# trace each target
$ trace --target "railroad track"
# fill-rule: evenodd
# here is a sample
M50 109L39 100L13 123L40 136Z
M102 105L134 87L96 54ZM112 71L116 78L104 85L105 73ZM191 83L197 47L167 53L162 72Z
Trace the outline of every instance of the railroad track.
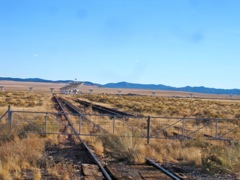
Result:
M82 171L79 171L84 173L82 174L80 174L80 178L86 179L91 178L106 179L111 179L111 178L95 155L83 140L82 140L73 126L73 125L68 116L64 107L64 104L62 103L62 99L58 99L57 97L53 97L53 99L57 104L58 107L56 108L59 110L63 113L65 121L67 122L66 127L70 128L70 129L75 136L79 141L80 142L81 150L85 151L87 153L82 153L81 156L81 160L87 163L83 164L81 164ZM72 139L72 136L70 135L69 139ZM63 130L65 131L68 129L66 128Z
M84 106L85 107L89 107L91 106L94 112L95 111L96 111L102 114L107 114L115 116L133 117L134 115L124 112L111 108L106 107L92 103L86 101L80 100L79 99L74 101L77 102Z
M68 126L87 151L90 156L91 159L93 159L95 165L97 165L99 170L98 175L100 171L103 175L103 179L167 179L165 180L172 179L176 180L185 179L189 179L184 175L170 172L159 164L150 159L146 158L146 162L145 164L135 165L131 165L118 162L112 160L109 162L101 163L102 159L101 158L101 162L97 157L97 156L92 153L93 152L81 138L76 130L75 130L73 125L66 112L67 111L69 111L76 114L82 115L82 113L78 110L76 106L73 105L69 102L62 98L54 97L55 102L58 104L58 109L63 113L68 125ZM105 166L101 165L103 164L107 164ZM98 178L96 179L100 179L102 178Z

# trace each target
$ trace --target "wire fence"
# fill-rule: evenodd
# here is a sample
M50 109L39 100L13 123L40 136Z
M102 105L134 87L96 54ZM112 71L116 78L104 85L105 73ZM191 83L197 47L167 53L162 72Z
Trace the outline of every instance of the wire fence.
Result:
M192 118L183 118L139 116L140 117L132 116L133 117L125 116L102 115L90 114L77 114L67 113L67 115L80 136L91 136L114 135L127 137L144 138L149 145L151 139L164 139L193 140L197 139L210 140L221 140L231 142L240 142L240 119L214 119L204 118L200 119ZM68 126L64 120L64 113L44 112L18 111L14 111L9 107L7 111L0 117L0 126L9 125L7 126L22 128L30 133L47 134L61 134L59 130Z

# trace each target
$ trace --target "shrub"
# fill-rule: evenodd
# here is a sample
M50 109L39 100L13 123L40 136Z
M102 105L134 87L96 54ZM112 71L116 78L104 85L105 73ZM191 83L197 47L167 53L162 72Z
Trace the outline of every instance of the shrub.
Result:
M112 156L118 159L118 160L125 161L131 163L137 162L139 158L140 160L140 156L138 153L136 148L138 143L137 143L136 139L129 137L127 133L126 135L125 133L126 137L121 137L113 135L103 136L101 137L101 141L102 141L105 148L106 149L110 150Z
M235 114L235 118L240 119L240 113L236 113L238 114Z
M234 145L226 146L220 146L211 148L207 154L203 159L203 168L206 172L214 174L229 173L239 173L240 171L240 145L238 144Z

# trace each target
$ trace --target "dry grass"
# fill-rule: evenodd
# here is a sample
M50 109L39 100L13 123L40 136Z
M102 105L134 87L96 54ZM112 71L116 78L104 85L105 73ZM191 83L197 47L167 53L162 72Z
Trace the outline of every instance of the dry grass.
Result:
M7 110L7 106L10 105L12 109L16 110L35 111L52 111L53 109L53 105L51 101L52 95L50 94L39 93L19 92L0 92L0 112L3 112Z
M33 179L36 180L41 180L41 176L42 177L40 169L36 168L35 170L34 168L34 175Z
M42 175L40 169L45 163L44 167L48 163L45 152L45 146L54 144L58 144L59 140L56 136L46 136L32 135L28 132L40 132L41 129L44 129L45 114L17 113L13 113L12 117L13 123L11 129L7 124L5 117L0 124L0 179L22 179L31 177L33 179L41 179ZM50 94L22 92L0 92L0 106L3 106L0 108L1 116L7 109L7 105L11 105L12 110L38 111L52 111L53 107L52 98ZM60 125L53 119L49 115L47 125L48 132L51 131L58 132ZM70 169L66 169L64 172L65 179L67 179L67 173ZM61 178L64 176L61 174ZM57 163L55 166L58 167ZM59 170L58 168L55 169Z
M240 145L238 144L234 145L226 146L216 146L208 148L208 154L207 152L203 159L203 166L204 170L210 173L239 173L240 171Z
M126 96L102 95L81 95L80 98L86 99L103 104L109 107L116 107L125 111L137 113L141 112L142 115L157 115L164 116L204 118L204 121L185 120L185 135L190 134L209 123L209 125L194 133L195 140L176 141L170 140L151 140L150 145L147 145L145 140L141 139L135 138L131 128L126 129L121 125L116 123L121 122L121 120L116 118L115 131L115 135L109 135L100 137L105 152L110 153L112 157L125 161L133 163L142 163L145 157L149 157L162 162L169 162L200 167L210 172L220 173L227 172L229 173L238 172L239 166L239 149L234 146L226 148L226 143L217 143L211 142L211 147L203 138L203 134L207 134L215 136L215 121L211 122L210 123L209 118L233 118L238 117L238 111L240 107L240 101L222 100L211 100L189 99L180 99L156 97L136 96L132 97ZM175 119L161 119L157 118L151 120L151 129L152 135L165 127L178 121ZM113 125L113 120L108 117L90 117L91 121L103 127L111 134ZM221 121L218 122L218 134L219 136L238 126L239 124L237 120L227 121ZM146 133L146 119L140 119L128 118L125 122L127 124L142 130ZM209 168L209 161L205 159L211 159L213 153L214 151L216 157L222 152L224 152L222 156L218 156L221 160L216 161L221 164L216 165L217 168ZM172 135L175 131L181 134L182 121L167 129L168 135ZM239 128L229 134L228 137L235 139L240 139ZM96 139L91 143L94 147ZM218 151L214 150L218 147L222 147ZM117 126L119 126L121 130L117 131ZM237 159L233 161L233 157L237 157Z
M146 144L146 140L134 137L139 135L140 132L129 128L130 125L138 129L142 129L146 134L146 119L142 121L130 118L126 120L116 119L115 128L115 135L104 135L104 133L87 121L82 121L82 125L80 130L81 134L87 134L93 132L98 135L102 135L100 139L93 137L87 137L85 138L94 148L95 153L102 156L109 154L116 159L133 163L143 163L146 156L162 162L166 161L197 166L201 166L210 172L214 172L214 169L204 167L209 167L207 159L211 159L213 153L216 156L219 152L224 152L221 161L217 161L226 168L225 172L238 172L239 166L239 149L234 146L226 150L222 144L220 150L216 150L217 145L214 144L210 149L202 139L198 139L194 141L184 141L184 142L168 140L151 140L150 146ZM240 106L239 101L222 101L187 99L181 99L141 96L137 97L105 95L84 95L80 98L86 98L90 100L108 104L108 106L120 108L122 110L145 115L153 115L187 117L236 117ZM0 178L11 179L11 177L20 179L22 170L32 168L33 175L35 179L41 179L41 173L39 169L39 162L41 162L44 155L43 148L47 145L58 144L61 140L56 136L42 138L40 137L24 135L19 137L19 133L9 132L5 127L7 133L1 130L0 139ZM49 111L53 106L51 102L51 95L47 94L37 94L34 98L31 93L2 92L0 95L0 102L13 104L13 109L39 111ZM71 166L66 166L64 161L60 163L46 162L48 173L57 178L70 179L72 171ZM92 121L112 133L113 122L111 118L107 117L90 117ZM152 120L152 131L156 131L168 125L169 121ZM235 127L236 122L219 122L219 133L225 133L223 128L227 126L231 128ZM190 130L199 127L204 124L193 122L195 123L186 123L186 129ZM42 121L44 117L40 118L33 116L22 115L24 118ZM79 129L79 117L72 117L75 128ZM25 104L34 103L31 107L23 105L21 106L16 105L15 101ZM239 137L239 131L235 131L234 136ZM92 109L88 108L87 113L93 113ZM9 96L8 103L4 101ZM238 157L237 162L232 157ZM181 128L181 124L175 124ZM172 129L171 134L176 130ZM23 144L30 144L24 147ZM203 133L206 129L198 133ZM221 168L218 163L217 167ZM8 151L4 151L6 147ZM13 152L10 150L18 150ZM37 142L41 144L35 144ZM32 149L32 152L28 152Z
M99 95L81 95L82 98L86 98L95 102L106 103L107 106L111 105L113 107L121 107L122 110L141 115L152 115L166 117L170 117L185 118L184 126L185 130L185 135L191 134L193 137L206 135L215 136L216 134L215 130L216 124L216 120L209 120L212 118L234 118L238 115L238 111L240 107L240 102L236 101L222 100L211 100L189 99L179 99L155 97L139 96L130 97L128 96ZM151 136L158 137L172 136L176 133L181 134L183 123L180 119L173 119L155 118L151 120ZM128 118L125 122L119 119L116 120L115 131L116 134L121 134L122 131L130 130L132 128L140 130L138 132L146 135L147 119ZM231 131L226 137L237 141L240 138L239 123L237 119L232 120L220 120L218 123L218 137L222 136L226 138L225 134ZM91 117L90 119L97 124L99 124L110 133L112 133L112 120L106 117L97 117L95 118ZM196 121L192 120L187 120L188 117L197 119ZM170 124L176 124L170 128L167 128ZM160 131L166 127L167 131Z
M207 172L216 174L223 173L239 173L240 167L240 146L236 145L226 146L226 144L209 146L204 141L198 140L192 140L192 142L186 141L183 142L170 140L153 140L150 145L146 145L142 140L127 137L127 138L116 136L104 136L100 139L104 142L103 143L105 151L110 152L112 156L118 159L133 163L140 163L144 162L144 158L147 157L154 159L160 162L171 162L184 165L189 165L198 167L202 167Z
M111 135L103 136L100 138L104 147L105 154L106 153L110 153L111 155L111 156L120 161L124 161L132 163L143 163L145 160L143 155L141 155L138 151L140 139L138 142L137 139L131 138L130 138L128 134L125 134L125 138L124 135L120 137L119 136Z
M104 149L102 141L98 140L94 143L94 149L95 153L99 155L103 155Z
M24 171L29 171L33 179L41 179L42 174L40 170L41 168L45 168L49 175L56 178L61 179L69 179L75 172L71 164L65 162L64 160L58 163L53 160L48 159L45 153L45 148L56 145L63 141L57 136L44 136L29 134L28 135L26 131L24 136L22 136L22 129L18 129L8 128L6 126L2 128L6 131L1 131L0 140L0 179L18 179L29 178L29 174L25 174Z
M71 175L75 173L75 171L72 166L71 164L67 164L66 162L62 161L58 163L57 164L52 162L51 164L52 166L47 168L47 170L48 174L52 176L55 179L61 179L66 180L70 179Z
M103 143L98 137L90 136L82 136L81 138L90 145L92 146L94 153L100 156L104 156L104 151L105 151Z
M203 149L196 147L190 147L186 146L178 141L166 140L159 140L154 141L148 146L142 139L132 138L128 136L124 137L125 136L119 136L109 135L107 136L103 136L100 138L103 143L104 151L110 153L112 157L116 158L120 161L124 161L132 163L143 163L145 160L145 158L151 158L156 160L160 162L173 162L178 163L198 166L198 167L202 165L202 161Z
M19 136L15 136L14 140L1 144L0 149L0 159L1 165L0 172L0 176L5 177L10 176L11 172L16 172L12 175L18 175L22 170L31 168L32 167L36 167L37 169L38 163L42 158L45 145L44 140L41 138L37 136L28 136L27 138L21 139L17 137Z
M240 101L222 100L212 100L190 99L192 98L187 99L175 98L162 97L142 96L127 96L105 95L79 95L76 97L87 99L91 101L102 103L127 111L137 114L142 115L154 115L172 117L185 117L208 118L234 118L238 115L238 111L240 107Z

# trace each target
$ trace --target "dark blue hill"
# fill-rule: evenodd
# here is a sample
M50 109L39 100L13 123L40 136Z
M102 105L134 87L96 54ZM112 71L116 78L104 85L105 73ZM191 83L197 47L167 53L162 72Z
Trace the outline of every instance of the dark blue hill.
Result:
M159 85L153 84L139 84L123 82L118 82L120 83L109 83L101 86L101 87L110 88L121 88L136 89L155 90L159 90L174 91L178 91L193 92L198 93L217 94L223 94L236 95L240 95L240 89L226 89L208 88L203 86L195 87L188 86L179 88L168 86L160 84Z

